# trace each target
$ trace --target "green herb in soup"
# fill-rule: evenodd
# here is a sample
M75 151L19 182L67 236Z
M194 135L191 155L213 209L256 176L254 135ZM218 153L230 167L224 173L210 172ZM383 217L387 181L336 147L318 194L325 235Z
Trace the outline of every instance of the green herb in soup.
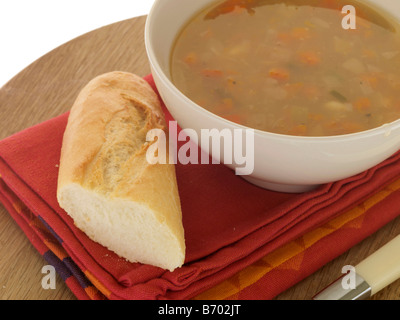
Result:
M229 120L257 129L275 133L306 136L325 136L346 134L367 130L400 118L400 45L399 26L394 21L362 3L351 0L228 0L207 8L191 19L177 38L171 57L171 74L174 84L189 98L206 109ZM356 10L356 29L343 29L342 22L346 15L341 10L346 5L353 5Z

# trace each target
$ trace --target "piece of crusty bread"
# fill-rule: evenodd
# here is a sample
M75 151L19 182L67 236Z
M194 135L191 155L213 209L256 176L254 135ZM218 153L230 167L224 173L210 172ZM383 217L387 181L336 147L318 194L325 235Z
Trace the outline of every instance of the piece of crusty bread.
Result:
M172 271L184 263L185 253L184 234L180 202L174 164L149 164L146 159L146 151L150 145L146 138L147 131L154 128L166 129L166 124L157 95L145 80L135 75L124 72L111 72L95 78L81 91L71 110L63 140L59 170L57 196L59 204L72 218L77 227L87 234L89 238L101 244L129 261L153 265Z

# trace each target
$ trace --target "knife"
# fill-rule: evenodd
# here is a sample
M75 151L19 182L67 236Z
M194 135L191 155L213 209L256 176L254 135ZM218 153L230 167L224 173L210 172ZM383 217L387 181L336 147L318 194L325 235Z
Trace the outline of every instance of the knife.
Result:
M366 300L384 288L400 278L400 234L374 253L354 267L352 271L338 279L326 288L313 297L313 300Z

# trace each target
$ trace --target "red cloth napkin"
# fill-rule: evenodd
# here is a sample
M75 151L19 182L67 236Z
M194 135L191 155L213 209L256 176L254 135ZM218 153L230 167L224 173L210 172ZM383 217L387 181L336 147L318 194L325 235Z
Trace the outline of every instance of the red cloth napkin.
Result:
M76 294L80 298L99 298L103 296L109 299L189 299L223 281L283 245L320 226L367 199L400 176L399 153L379 165L356 176L337 182L324 185L314 191L302 194L288 194L268 191L250 184L223 165L177 165L176 169L182 208L187 250L186 262L183 267L171 272L153 266L129 263L90 239L73 225L73 220L57 205L56 190L59 158L63 134L67 122L68 114L63 115L18 133L0 142L0 175L4 183L0 184L0 199L27 234L32 243L44 254L49 247L60 245L56 254L61 261L73 264L82 272L81 276L75 277L71 289L91 284L102 293L98 295ZM399 210L389 210L373 222L379 227L396 217ZM341 254L340 250L331 251L327 247L325 262ZM156 91L152 77L148 76L146 79ZM257 300L257 292L245 296ZM173 119L164 107L167 120ZM279 293L279 278L276 285L275 294ZM23 212L25 218L18 217ZM342 246L344 251L348 243Z

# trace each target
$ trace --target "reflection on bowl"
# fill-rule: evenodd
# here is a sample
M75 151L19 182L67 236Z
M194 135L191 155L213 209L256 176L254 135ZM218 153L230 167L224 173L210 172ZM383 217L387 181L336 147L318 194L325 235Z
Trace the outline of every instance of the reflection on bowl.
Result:
M374 129L356 133L341 135L321 137L307 137L279 134L255 130L254 135L254 169L251 174L242 177L256 185L272 190L284 192L303 192L314 188L319 185L353 176L376 165L394 154L400 147L400 119ZM172 82L170 68L170 55L177 35L188 20L206 6L216 0L156 0L147 19L145 35L146 48L153 76L159 92L169 111L182 128L193 129L187 133L194 138L201 137L201 129L233 130L247 128L241 125L227 120L203 108L192 101L179 90ZM396 19L400 20L400 3L396 0L387 0L381 1L375 0L370 2L379 7L384 11L391 12ZM205 141L199 140L199 144L201 148L233 169L240 167L239 163L224 162L225 158L215 153L210 152Z

